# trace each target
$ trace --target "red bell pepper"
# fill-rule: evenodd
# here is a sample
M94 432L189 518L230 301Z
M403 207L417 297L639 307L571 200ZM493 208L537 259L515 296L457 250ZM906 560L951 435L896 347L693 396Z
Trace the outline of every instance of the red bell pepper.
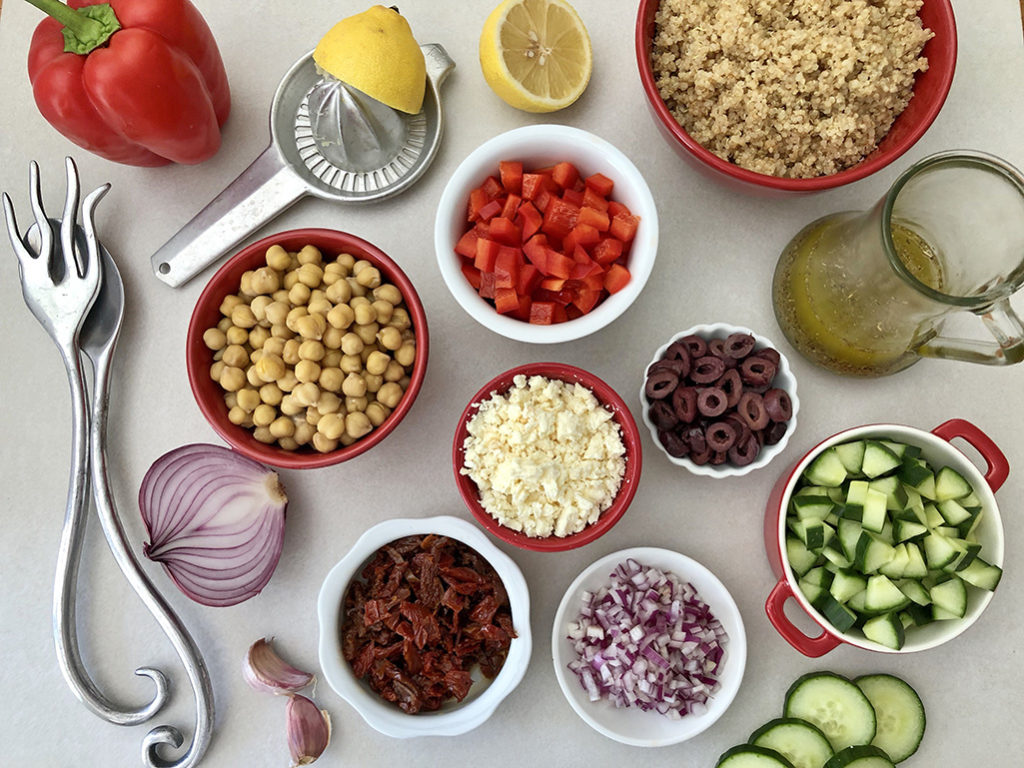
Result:
M131 165L160 166L170 163L197 164L211 157L220 149L220 130L230 111L229 87L223 63L212 33L198 10L186 0L70 0L67 6L57 0L27 0L50 15L35 30L29 52L28 70L36 104L44 118L70 141L106 159Z

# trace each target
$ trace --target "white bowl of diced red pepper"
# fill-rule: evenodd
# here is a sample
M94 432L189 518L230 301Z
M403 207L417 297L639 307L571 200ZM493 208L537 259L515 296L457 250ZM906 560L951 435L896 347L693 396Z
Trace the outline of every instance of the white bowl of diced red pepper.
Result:
M435 225L435 248L442 275L455 300L479 323L502 336L530 343L558 343L580 338L599 330L621 316L639 295L651 272L657 250L658 222L653 196L638 169L620 150L594 134L569 126L535 125L515 129L488 140L466 157L452 175L440 199Z

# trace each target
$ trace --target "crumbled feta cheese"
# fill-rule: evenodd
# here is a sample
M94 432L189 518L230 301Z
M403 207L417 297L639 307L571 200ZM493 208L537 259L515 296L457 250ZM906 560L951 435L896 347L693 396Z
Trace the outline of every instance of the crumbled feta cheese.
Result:
M596 520L615 498L625 471L625 448L618 424L587 387L540 376L517 376L506 395L494 394L482 403L467 425L469 435L464 442L464 465L459 471L476 482L483 508L504 526L532 537L565 536L579 531Z

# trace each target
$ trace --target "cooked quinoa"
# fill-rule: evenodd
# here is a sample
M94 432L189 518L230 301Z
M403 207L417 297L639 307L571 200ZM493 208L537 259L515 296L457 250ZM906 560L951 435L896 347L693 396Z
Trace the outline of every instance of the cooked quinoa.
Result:
M777 176L805 178L835 173L856 164L875 148L910 101L916 72L927 70L927 60L919 54L933 33L922 25L917 13L923 0L662 0L656 16L657 31L650 60L659 92L673 116L697 142L720 157L752 171Z

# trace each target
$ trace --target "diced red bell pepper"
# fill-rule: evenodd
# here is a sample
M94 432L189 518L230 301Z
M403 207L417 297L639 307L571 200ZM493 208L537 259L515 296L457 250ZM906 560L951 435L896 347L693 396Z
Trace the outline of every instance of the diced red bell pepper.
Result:
M507 314L515 312L519 309L519 298L514 289L510 288L502 288L496 287L494 298L496 310L501 314Z
M572 268L570 275L570 279L582 280L593 275L602 275L602 280L605 271L601 265L589 259L586 263L577 261Z
M582 288L577 291L572 303L582 314L587 314L595 307L600 300L603 292L600 290L596 290L588 288Z
M597 193L589 187L585 187L584 196L582 206L593 208L597 210L604 211L608 210L611 202Z
M586 276L579 280L582 286L588 289L600 291L604 288L604 282L606 273L603 270Z
M564 278L545 277L540 281L539 286L541 288L548 291L557 292L563 288L566 282Z
M483 221L488 221L499 214L501 212L503 205L501 201L494 199L496 200L490 200L478 210L477 214L479 219Z
M635 236L640 219L634 215L620 213L613 216L609 230L609 233L613 236L624 242L630 242Z
M631 215L630 209L623 203L613 200L609 200L607 203L607 209L610 216L614 216L620 214Z
M480 270L476 269L470 261L463 260L461 263L461 269L462 273L473 288L479 291L481 283L481 274Z
M519 268L519 279L515 289L520 296L531 296L538 286L543 276L539 269L534 264L523 262Z
M612 264L609 268L604 277L604 288L611 294L616 293L624 288L629 282L631 277L627 268L619 264Z
M527 201L522 204L519 209L516 216L515 222L520 228L522 232L522 238L524 242L530 239L540 228L543 221L543 216L531 202Z
M506 246L519 246L522 241L521 239L522 235L521 230L510 219L502 217L495 217L490 222L490 234L491 238Z
M566 321L576 319L583 316L583 312L582 312L574 305L570 304L568 307L564 308L564 310L566 317Z
M499 173L502 185L509 194L521 195L522 191L523 173L523 163L516 161L499 161Z
M469 230L462 235L455 247L455 252L459 255L472 260L476 258L476 243L480 236L475 228Z
M550 276L569 279L572 267L574 263L572 259L557 251L547 247L547 253L546 268L541 271Z
M556 304L554 308L553 319L553 323L560 323L568 321L569 318L567 306Z
M573 186L579 177L579 172L573 164L564 160L555 165L552 170L551 175L554 182L563 190L570 190Z
M566 189L562 194L562 200L578 207L582 206L585 196L582 192L578 192L572 189Z
M522 200L522 198L517 194L508 194L505 200L500 216L511 220L515 218Z
M519 305L517 310L511 314L518 319L528 323L533 301L530 294L525 294L519 293Z
M624 249L624 245L622 241L612 237L604 237L591 251L592 257L599 263L603 265L607 265L614 262L622 256Z
M549 235L563 239L573 228L576 224L580 214L579 208L562 200L555 198L547 208L541 230Z
M533 201L536 207L542 214L546 214L547 211L551 203L558 198L546 189L541 189L536 196Z
M489 202L486 192L482 188L478 188L471 191L468 206L467 220L471 222L480 220L479 210Z
M495 286L495 276L493 272L481 272L481 277L480 286L478 290L480 297L486 299L494 299L496 287Z
M547 238L542 234L536 234L523 244L523 252L527 259L543 273L546 274L548 253L550 249L547 246Z
M539 194L547 189L546 184L551 183L549 177L539 173L524 173L522 177L522 197L527 200L535 200Z
M579 220L571 234L574 238L575 243L587 249L591 248L599 243L601 239L600 232L594 227Z
M522 260L522 250L517 247L501 246L498 251L494 264L495 282L496 289L515 289L518 283L519 271Z
M489 200L493 200L504 196L506 192L501 182L495 176L489 176L484 182L481 187L487 195Z
M585 207L580 209L578 223L588 225L600 232L605 232L609 230L610 224L609 215L605 212L593 208Z
M477 247L473 266L483 272L493 272L497 256L499 251L502 246L497 242L493 240L482 238L478 238L476 245Z
M530 309L529 322L535 324L549 325L554 322L556 303L549 301L538 301L534 300Z
M586 186L590 188L597 194L605 198L609 197L614 187L614 182L606 176L600 173L596 173L586 178Z

